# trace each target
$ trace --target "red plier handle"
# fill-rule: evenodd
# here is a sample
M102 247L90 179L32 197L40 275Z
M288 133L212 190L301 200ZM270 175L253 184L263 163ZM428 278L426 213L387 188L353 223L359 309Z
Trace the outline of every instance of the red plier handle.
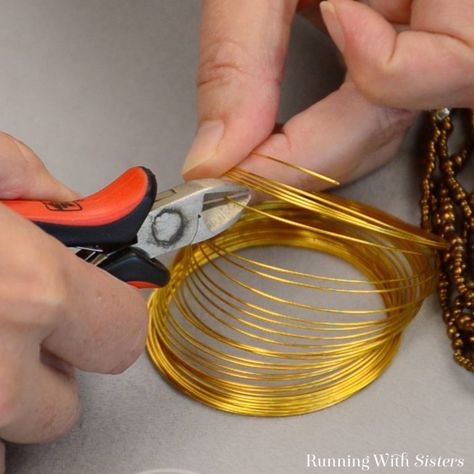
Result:
M150 257L143 251L135 247L129 247L136 242L137 233L154 204L157 192L156 178L151 171L143 167L135 167L130 169L104 189L86 198L68 202L21 200L5 200L0 202L36 224L45 231L68 246L75 247L97 248L107 256L97 265L116 277L138 288L153 288L165 286L169 279L168 270L158 261Z

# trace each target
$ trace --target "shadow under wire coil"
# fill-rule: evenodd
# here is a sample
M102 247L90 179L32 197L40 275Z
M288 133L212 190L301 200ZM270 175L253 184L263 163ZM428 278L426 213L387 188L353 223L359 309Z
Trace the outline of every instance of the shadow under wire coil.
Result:
M236 168L227 173L227 178L270 196L275 200L244 209L244 216L231 228L211 240L185 248L175 257L168 286L155 292L149 302L150 319L147 346L150 357L163 375L181 391L210 406L234 413L261 416L283 416L301 414L329 407L349 397L376 379L384 370L397 352L402 332L417 313L424 300L435 288L438 272L437 250L447 245L441 239L375 209L344 198L318 193L310 193ZM338 268L337 262L347 262L356 273L351 279L301 270L301 261L308 261L314 268L322 254L329 258L329 269ZM274 264L286 248L301 254L296 268ZM329 180L312 172L286 164L310 175ZM268 259L262 247L268 247Z

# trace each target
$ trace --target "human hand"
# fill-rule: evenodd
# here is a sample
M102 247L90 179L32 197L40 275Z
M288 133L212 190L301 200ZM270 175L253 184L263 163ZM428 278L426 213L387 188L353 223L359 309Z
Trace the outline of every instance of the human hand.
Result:
M79 403L74 368L101 373L119 373L133 363L143 349L146 332L147 313L145 303L139 292L99 269L81 260L59 242L4 206L0 205L0 219L2 231L0 240L0 439L13 442L28 443L44 442L62 435L74 424L79 412ZM77 195L54 179L30 149L6 134L0 133L0 199L17 199L66 200L77 199Z
M200 61L198 77L198 111L200 127L183 169L183 174L186 179L221 175L230 168L237 165L261 175L305 187L322 183L304 183L302 174L249 153L255 150L319 172L343 182L356 178L383 164L393 156L414 116L411 112L377 105L366 99L354 85L349 76L337 91L290 119L278 133L273 133L280 97L280 89L292 20L299 2L295 0L281 0L261 1L205 0L203 6Z
M198 78L198 112L200 127L183 169L183 174L186 179L221 175L236 164L259 174L303 187L314 187L314 181L304 183L302 174L249 153L254 151L275 156L283 160L318 171L342 182L352 180L371 171L393 157L416 114L410 111L378 105L364 97L348 75L343 85L335 92L289 120L278 133L272 134L279 105L280 88L292 20L299 5L312 3L293 0L239 0L204 0L201 34L200 64Z
M367 5L350 0L330 0L322 4L324 19L330 34L343 55L349 72L359 90L372 101L387 106L415 109L433 109L445 107L474 108L474 0L372 0L367 0Z

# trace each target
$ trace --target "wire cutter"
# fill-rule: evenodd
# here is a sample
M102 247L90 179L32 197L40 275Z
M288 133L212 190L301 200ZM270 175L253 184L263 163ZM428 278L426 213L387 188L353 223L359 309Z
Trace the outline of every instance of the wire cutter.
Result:
M84 198L69 202L18 200L6 200L0 202L27 218L67 246L76 248L76 255L108 272L114 276L138 288L161 288L169 282L169 271L155 257L188 245L206 240L220 233L237 221L250 198L250 191L245 187L219 179L205 179L190 181L157 194L156 178L151 171L143 167L134 167L97 193Z

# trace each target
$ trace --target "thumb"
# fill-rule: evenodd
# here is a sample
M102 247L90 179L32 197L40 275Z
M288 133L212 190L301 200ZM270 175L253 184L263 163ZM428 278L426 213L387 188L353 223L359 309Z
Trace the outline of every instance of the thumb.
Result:
M326 181L318 181L297 169L270 162L266 157L273 156L291 164L311 170L343 183L356 179L383 165L395 156L407 129L416 117L414 112L377 106L365 98L348 78L339 89L307 109L291 118L283 127L281 132L273 135L255 150L253 154L242 163L240 167L258 175L304 189L319 190L329 187Z
M33 151L23 143L6 133L0 132L0 199L41 199L70 200L77 199L79 196L57 180L49 173L43 163Z
M182 172L186 179L208 176L218 176L239 163L272 132L278 109L281 81L290 31L291 22L296 10L297 0L204 0L201 34L200 63L198 77L198 104L199 128L184 165Z
M472 26L474 19L474 0L438 0L434 2L412 2L410 11L406 0L378 0L373 8L353 0L329 0L321 3L322 14L329 33L343 55L349 72L359 90L373 102L392 107L415 109L430 109L444 107L471 107L474 94L472 78L474 71L474 33ZM410 24L410 29L398 33L395 27L389 20L397 21L392 12L397 8L404 14L399 18Z

